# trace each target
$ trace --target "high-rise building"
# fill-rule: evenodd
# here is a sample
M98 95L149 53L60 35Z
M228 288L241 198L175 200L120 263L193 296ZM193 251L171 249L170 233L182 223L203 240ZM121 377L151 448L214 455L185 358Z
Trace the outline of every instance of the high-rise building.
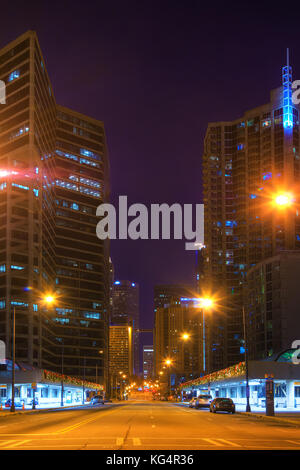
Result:
M283 86L271 91L270 101L264 105L246 111L243 116L232 121L209 123L204 142L203 169L203 179L205 214L205 282L210 289L219 292L223 307L220 312L212 314L209 329L209 370L217 370L236 363L243 359L243 323L242 316L243 290L246 284L247 272L259 262L285 249L300 249L300 218L297 210L278 210L273 202L275 195L281 193L293 193L300 179L299 124L299 108L292 103L292 81L291 68L288 63L283 69ZM293 197L297 200L299 195L295 192Z
M153 378L154 372L154 352L153 345L144 345L143 348L143 376L145 380Z
M127 376L133 375L133 331L132 326L125 324L120 325L110 325L109 330L109 361L110 373L111 377L116 376L121 372Z
M178 380L188 380L203 373L204 362L203 351L203 313L202 309L196 308L194 299L182 299L182 301L170 303L169 306L158 308L155 314L155 341L154 345L155 363L155 375L158 376L163 369L167 369L165 362L167 359L171 359L170 373L176 375Z
M248 314L247 331L247 335L249 355L249 359L256 360L260 360L279 352L290 349L294 341L299 340L300 322L299 310L300 298L299 280L300 276L300 250L298 251L282 251L276 255L257 264L248 271L247 293L246 310Z
M114 280L112 299L113 299L113 302L111 324L129 324L133 326L134 358L134 374L139 375L139 329L140 325L139 318L139 285L134 282L126 280Z
M159 308L163 308L170 305L180 301L181 297L191 297L194 292L195 295L195 290L187 285L171 284L162 284L154 286L154 312Z
M95 229L98 221L95 215L97 206L108 198L109 188L108 180L109 172L104 126L102 122L60 106L56 102L36 33L30 30L0 50L0 78L6 82L6 104L0 105L0 203L1 225L0 258L0 338L6 342L9 356L11 354L12 308L16 313L16 359L37 366L93 380L97 376L102 384L106 379L108 360L108 303L109 287L108 264L108 245L97 239ZM41 300L42 293L56 293L55 306L46 309Z

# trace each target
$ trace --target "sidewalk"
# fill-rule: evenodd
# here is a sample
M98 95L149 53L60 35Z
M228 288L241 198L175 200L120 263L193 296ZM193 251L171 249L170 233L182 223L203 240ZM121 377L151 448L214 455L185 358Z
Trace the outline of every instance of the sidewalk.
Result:
M10 416L14 416L18 414L21 414L28 413L28 414L41 412L50 410L53 411L57 411L67 409L78 409L88 407L92 408L93 406L88 402L84 403L86 404L81 404L79 405L77 404L61 406L54 405L56 406L43 406L45 407L38 406L37 405L35 409L32 409L31 405L30 407L27 406L24 410L21 408L16 408L15 412L14 413L10 412L10 408L6 408L0 409L0 417ZM114 404L114 402L112 403L106 403L102 406L106 407L108 405Z

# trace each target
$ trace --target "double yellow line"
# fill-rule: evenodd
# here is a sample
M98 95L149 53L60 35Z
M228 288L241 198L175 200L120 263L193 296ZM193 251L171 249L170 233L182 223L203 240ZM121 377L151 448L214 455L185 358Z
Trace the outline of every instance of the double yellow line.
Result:
M86 424L97 420L103 417L111 414L117 411L118 410L117 408L112 410L106 411L102 411L100 415L95 417L80 421L80 422L62 429L53 433L54 434L61 434L66 433L75 429L81 426Z

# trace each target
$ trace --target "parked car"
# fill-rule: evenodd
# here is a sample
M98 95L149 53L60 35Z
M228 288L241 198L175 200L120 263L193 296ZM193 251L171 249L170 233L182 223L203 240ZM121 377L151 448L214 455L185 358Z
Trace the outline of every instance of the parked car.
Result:
M218 411L226 411L229 413L235 413L235 405L232 399L228 398L215 398L210 404L210 412L216 413Z
M15 399L14 402L15 408L22 408L23 406L24 400L20 401L19 399ZM10 408L12 403L12 400L9 398L5 403L5 407L8 408Z
M196 408L209 408L212 400L212 396L208 394L202 394L204 395L199 395L197 398L197 403Z
M104 400L102 396L96 396L92 398L90 402L92 404L90 405L95 405L100 404L104 405Z
M189 407L192 408L196 408L197 402L198 401L197 398L193 398L189 403Z

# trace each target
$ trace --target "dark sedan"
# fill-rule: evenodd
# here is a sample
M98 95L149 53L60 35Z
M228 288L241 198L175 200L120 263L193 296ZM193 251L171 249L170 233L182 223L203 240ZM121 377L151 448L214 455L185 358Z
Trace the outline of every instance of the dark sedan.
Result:
M231 398L216 398L211 402L210 407L210 412L216 413L218 411L225 411L229 413L235 413L235 405Z
M90 403L92 404L90 405L104 405L104 400L102 396L96 396L92 398Z

